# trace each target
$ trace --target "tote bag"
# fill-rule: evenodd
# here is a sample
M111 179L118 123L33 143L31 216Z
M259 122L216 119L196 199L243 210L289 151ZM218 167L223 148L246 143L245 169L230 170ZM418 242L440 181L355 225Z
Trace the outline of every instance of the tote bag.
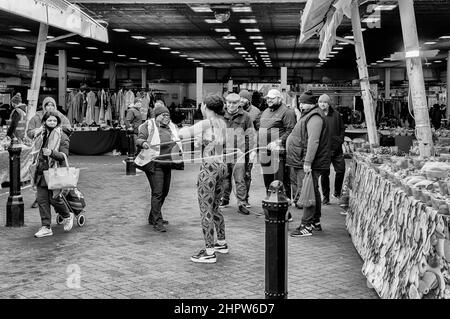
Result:
M69 167L67 156L63 153L65 159L66 167L58 167L56 163L54 167L44 171L44 177L48 186L48 189L52 190L67 189L71 189L76 187L79 177L79 169L74 167Z

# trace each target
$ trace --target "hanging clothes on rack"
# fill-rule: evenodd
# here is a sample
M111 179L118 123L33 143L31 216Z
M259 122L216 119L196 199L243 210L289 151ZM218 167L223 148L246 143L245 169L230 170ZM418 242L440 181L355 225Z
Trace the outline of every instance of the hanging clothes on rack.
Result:
M105 91L104 108L104 122L108 124L109 125L111 125L112 121L111 95L109 91L107 91L106 93Z
M110 106L111 118L114 122L117 118L117 113L118 115L117 108L117 95L114 91L111 95L110 93Z
M121 123L124 122L126 112L129 106L129 105L134 103L135 96L132 90L129 89L126 93L125 96L125 102L122 106L121 111L120 109Z
M95 109L95 104L97 100L96 94L91 90L87 95L87 103L86 118L85 120L86 124L91 125L95 120L95 112L94 107Z
M122 125L124 122L122 116L122 110L124 102L124 93L122 89L120 89L117 95L116 104L116 120L118 120Z
M105 110L106 98L106 93L103 88L98 94L99 96L99 118L97 123L104 123L105 121Z
M75 113L76 115L75 108L76 98L75 100L76 93L75 91L71 91L68 95L69 96L68 100L70 100L70 103L68 103L68 110L67 117L71 124L73 124L76 118Z
M80 91L78 91L75 96L74 100L73 109L73 121L75 121L78 123L82 123L83 117L82 118L82 113L84 101L84 96L82 92Z
M150 100L149 94L148 92L144 92L140 110L142 116L142 120L145 121L147 118L149 108Z

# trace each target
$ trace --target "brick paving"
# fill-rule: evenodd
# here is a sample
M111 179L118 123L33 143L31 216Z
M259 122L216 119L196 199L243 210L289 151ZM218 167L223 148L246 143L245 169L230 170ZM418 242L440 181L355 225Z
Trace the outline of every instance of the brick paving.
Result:
M35 196L30 187L22 191L25 204L25 228L5 228L7 189L1 190L0 231L0 298L14 299L33 298L63 298L67 299L90 298L142 298L163 299L194 298L198 299L217 298L264 298L265 217L254 214L245 217L235 212L235 198L231 202L231 206L224 209L227 239L231 252L226 255L218 254L217 264L197 264L190 261L190 256L204 246L195 187L199 164L187 164L184 171L173 170L171 190L163 208L163 216L170 222L167 233L157 233L147 223L150 199L150 189L145 174L139 173L135 176L126 176L122 156L103 156L93 157L71 156L70 164L81 168L79 187L86 197L87 207L86 225L80 229L76 224L70 233L63 232L62 226L53 225L54 236L37 239L32 236L40 226L39 210L29 208ZM344 217L339 214L340 208L333 204L324 208L322 222L324 232L305 238L288 238L288 295L290 299L311 298L365 299L378 298L375 292L367 288L365 277L361 274L362 261L355 249L345 228ZM253 181L250 199L253 211L263 213L260 202L265 194L259 167L253 169ZM288 226L291 231L298 225L302 212L295 208L290 208L295 221Z

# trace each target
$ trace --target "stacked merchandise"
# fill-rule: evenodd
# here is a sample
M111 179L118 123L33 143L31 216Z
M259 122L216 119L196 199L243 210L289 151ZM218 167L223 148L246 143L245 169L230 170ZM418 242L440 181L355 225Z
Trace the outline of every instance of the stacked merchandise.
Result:
M374 154L356 153L349 171L348 186L350 197L346 224L355 247L364 261L363 272L367 279L368 284L374 288L381 298L441 298L450 299L450 244L448 226L450 199L450 176L450 164L439 158L427 161L414 157L394 156L385 152Z

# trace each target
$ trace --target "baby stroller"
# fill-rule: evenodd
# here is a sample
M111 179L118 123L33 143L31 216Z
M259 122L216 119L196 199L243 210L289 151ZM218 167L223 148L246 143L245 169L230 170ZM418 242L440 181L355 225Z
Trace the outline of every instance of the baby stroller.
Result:
M73 213L76 218L79 227L83 227L86 220L85 215L86 211L84 209L86 205L85 201L84 196L77 188L72 189L67 189L63 190L58 194L64 202L67 207L71 213ZM56 213L56 222L59 226L64 221L62 216Z

